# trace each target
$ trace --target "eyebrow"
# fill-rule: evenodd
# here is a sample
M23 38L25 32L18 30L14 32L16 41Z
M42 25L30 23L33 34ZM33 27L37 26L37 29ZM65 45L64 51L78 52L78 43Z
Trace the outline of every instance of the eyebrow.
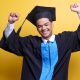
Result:
M43 24L44 25L50 23L48 22L47 22ZM43 25L38 25L38 26L42 26Z

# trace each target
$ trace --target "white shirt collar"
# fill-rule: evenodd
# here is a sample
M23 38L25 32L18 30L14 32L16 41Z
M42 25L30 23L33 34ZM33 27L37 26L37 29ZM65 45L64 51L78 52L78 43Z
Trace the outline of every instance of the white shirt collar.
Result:
M49 40L50 42L54 42L55 38L55 35L52 35ZM46 44L48 40L47 40L42 37L42 41Z

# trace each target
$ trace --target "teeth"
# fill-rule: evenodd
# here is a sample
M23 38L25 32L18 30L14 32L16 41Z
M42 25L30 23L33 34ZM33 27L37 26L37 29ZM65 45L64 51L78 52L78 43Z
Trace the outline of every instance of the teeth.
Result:
M47 32L47 30L46 30L42 32Z
M42 33L47 33L49 31L45 31Z
M44 34L48 33L48 30L44 30L43 33Z

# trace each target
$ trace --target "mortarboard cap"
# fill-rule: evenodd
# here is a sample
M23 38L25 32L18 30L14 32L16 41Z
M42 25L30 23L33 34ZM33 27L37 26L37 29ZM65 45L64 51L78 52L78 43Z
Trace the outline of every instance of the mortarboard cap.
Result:
M23 25L26 20L26 19L30 21L32 24L36 26L36 21L41 18L47 18L51 21L56 21L56 12L55 7L49 7L39 6L35 6L32 10L27 16L18 30L17 33L19 35Z
M35 6L32 10L27 16L26 19L30 21L32 24L36 26L36 21L41 18L47 18L51 21L55 21L56 19L56 14L55 7L49 7L39 6Z

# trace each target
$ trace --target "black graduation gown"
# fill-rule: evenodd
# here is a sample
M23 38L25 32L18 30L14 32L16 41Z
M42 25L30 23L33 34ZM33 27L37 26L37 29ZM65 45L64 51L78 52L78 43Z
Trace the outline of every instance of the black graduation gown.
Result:
M23 59L23 64L22 73L21 80L39 80L41 74L42 66L41 48L41 41L42 43L41 37L35 36L31 36L21 37L16 34L14 30L7 39L6 39L4 35L3 36L2 40L1 41L1 48L3 48L3 49L13 53L17 55L25 57ZM52 78L52 80L68 80L68 66L70 58L71 52L78 51L80 50L80 25L77 30L73 32L67 31L61 33L55 36L56 42L57 42L58 52L58 61L56 65L54 70L54 74Z
M1 40L0 42L0 48L1 46Z

